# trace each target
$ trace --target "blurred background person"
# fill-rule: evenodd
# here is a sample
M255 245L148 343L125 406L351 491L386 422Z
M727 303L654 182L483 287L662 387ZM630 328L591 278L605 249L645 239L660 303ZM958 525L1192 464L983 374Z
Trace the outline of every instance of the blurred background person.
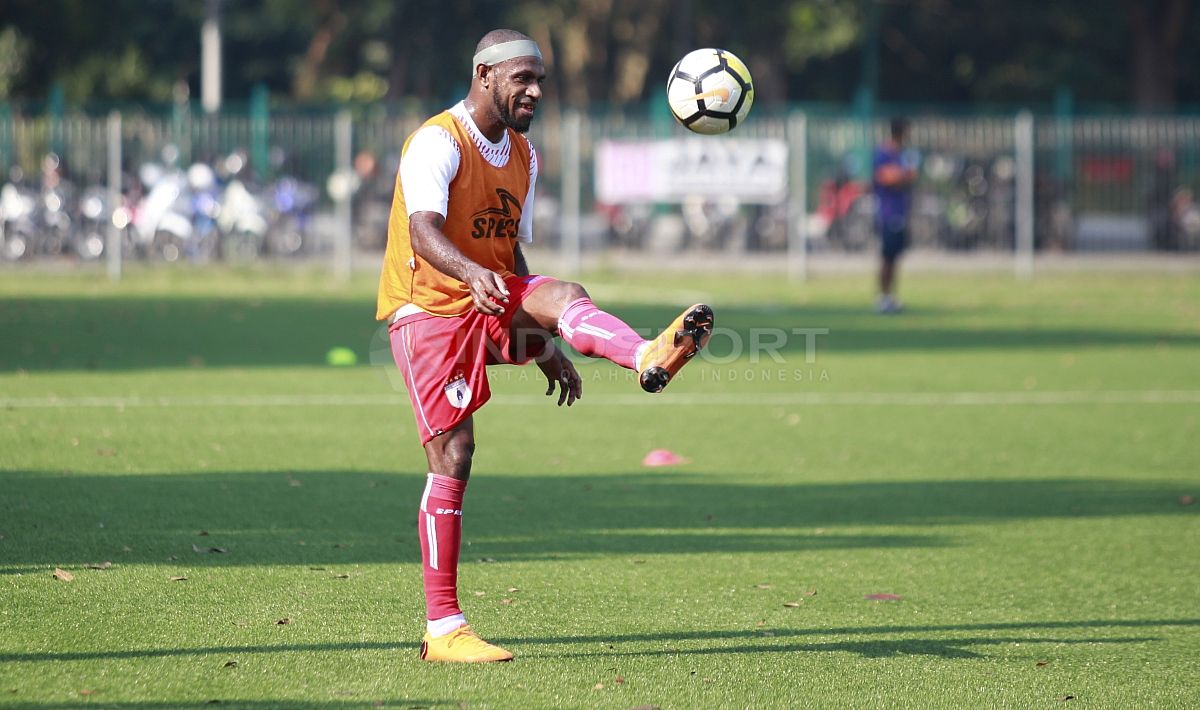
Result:
M888 314L900 312L904 308L894 294L898 259L909 244L908 230L912 187L916 180L918 156L915 151L906 148L909 129L907 119L893 118L890 122L889 138L874 150L872 181L877 207L877 224L881 240L881 264L879 274L879 295L876 308L878 312Z

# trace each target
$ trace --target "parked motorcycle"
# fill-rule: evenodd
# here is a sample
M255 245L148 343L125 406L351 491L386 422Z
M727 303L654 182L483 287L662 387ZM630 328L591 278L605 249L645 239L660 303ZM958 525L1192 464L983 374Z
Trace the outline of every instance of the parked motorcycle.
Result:
M113 217L106 188L93 186L85 189L79 201L77 220L71 238L72 248L81 259L94 260L101 257L106 248L108 231Z
M291 176L278 179L268 188L268 197L270 201L270 217L266 237L266 249L269 254L280 256L290 256L300 253L309 241L309 229L312 216L319 194L316 188Z
M9 261L17 261L29 255L37 230L34 216L37 208L37 195L32 190L19 186L19 178L6 182L0 190L0 234L3 238L0 242L0 257Z

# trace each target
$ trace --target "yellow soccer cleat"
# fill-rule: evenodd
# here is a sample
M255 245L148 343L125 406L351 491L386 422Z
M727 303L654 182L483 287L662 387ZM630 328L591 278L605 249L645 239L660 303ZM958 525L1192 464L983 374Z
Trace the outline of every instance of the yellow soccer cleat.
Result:
M478 637L468 625L464 625L444 636L432 637L427 633L423 637L420 649L420 658L425 661L438 662L479 663L508 661L513 659L513 653L491 644Z
M714 318L712 309L704 304L697 304L687 309L644 349L638 362L639 382L644 391L653 393L662 391L669 382L696 353L706 345L712 333Z

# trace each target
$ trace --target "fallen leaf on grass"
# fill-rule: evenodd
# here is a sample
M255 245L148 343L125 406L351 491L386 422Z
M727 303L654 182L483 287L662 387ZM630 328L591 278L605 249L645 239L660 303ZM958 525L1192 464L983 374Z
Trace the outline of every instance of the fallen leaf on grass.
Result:
M107 457L111 457L116 455L117 451L114 449L96 449L96 456Z
M169 578L169 581L186 581L188 578L185 576L173 576Z
M801 603L798 601L789 601L783 603L783 606L789 608L797 608L801 606Z
M105 561L102 563L90 563L85 566L89 569L102 570L110 569L114 564L110 561Z
M816 595L818 591L814 590L809 590L802 593L805 596L811 597Z
M1064 695L1056 698L1057 700L1062 701L1068 701L1072 700L1076 697L1072 695Z
M202 530L197 533L198 536L208 536L209 532L205 530Z
M514 600L510 598L504 598L499 602L503 605L512 605L514 602Z
M235 668L239 666L238 661L232 660L225 663L223 667L226 668Z
M122 551L128 553L134 551L132 550L134 549L127 545L122 546Z
M1180 505L1185 506L1189 506L1195 504L1195 499L1193 495L1184 495L1180 496L1179 501Z
M623 685L626 681L624 677L622 676L616 676L614 680L614 683L618 685Z
M288 483L290 487L299 487L303 485L300 480L288 478Z
M758 589L766 590L768 589L772 589L773 585L763 583L765 584L757 584L754 586Z
M486 592L482 591L476 591L472 594L477 597L482 597L486 595Z
M55 568L52 576L60 580L65 582L69 582L73 581L74 577L72 573L66 571L60 568Z
M350 574L346 573L340 573L342 574L337 574L333 575L333 578L338 579L346 579L350 578Z
M756 627L761 627L765 626L766 622L765 620L760 620L756 623Z
M89 689L83 689L78 691L79 695L88 696L92 695L97 691Z
M891 601L902 600L903 596L899 595L887 593L879 593L873 594L865 595L864 599L868 600L885 601Z
M601 682L597 682L593 688L595 690L601 690L605 688L604 684Z
M287 625L291 624L291 619L287 617L276 620L275 625Z
M225 548L217 547L201 548L193 543L192 546L193 551L199 554L214 553L226 553L229 551Z
M1051 662L1047 661L1037 661L1035 664L1036 667L1043 667L1047 666Z
M509 593L513 593L521 591L519 590L521 589L514 587L509 587L506 591Z

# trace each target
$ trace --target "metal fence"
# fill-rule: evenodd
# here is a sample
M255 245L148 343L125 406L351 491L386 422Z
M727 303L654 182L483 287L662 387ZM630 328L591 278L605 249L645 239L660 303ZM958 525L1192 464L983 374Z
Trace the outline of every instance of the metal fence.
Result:
M0 258L11 261L57 258L128 260L211 260L330 255L348 268L350 251L379 251L385 245L387 216L403 141L425 118L418 112L210 114L187 110L128 110L104 116L25 115L0 109L0 228ZM875 206L870 186L871 150L883 139L888 123L849 116L763 112L726 137L690 137L668 119L615 112L585 116L546 106L531 134L542 162L536 218L538 241L559 250L575 265L597 252L615 249L660 252L785 252L802 267L807 254L865 251L874 243ZM914 247L942 251L1200 251L1200 119L1188 117L1035 117L969 117L911 116L911 143L921 156L910 225ZM612 196L612 163L623 159L648 186ZM741 191L742 169L761 169L766 192ZM662 187L686 177L686 187Z

